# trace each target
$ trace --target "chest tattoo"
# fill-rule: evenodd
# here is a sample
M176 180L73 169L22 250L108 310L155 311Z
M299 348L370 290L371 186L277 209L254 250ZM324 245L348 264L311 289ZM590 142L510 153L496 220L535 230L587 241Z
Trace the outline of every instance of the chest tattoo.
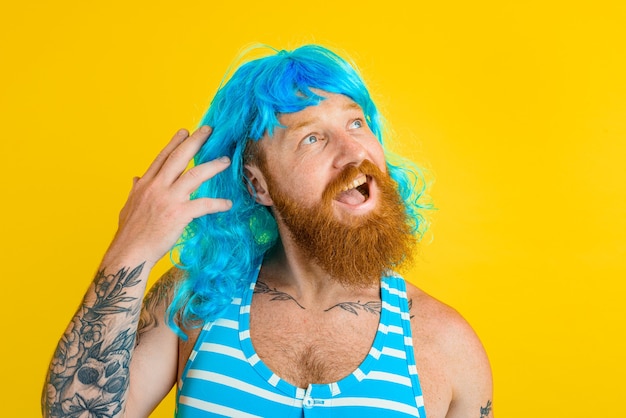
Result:
M382 307L382 301L371 301L363 303L357 301L355 302L341 302L330 307L324 310L324 312L328 312L336 308L339 308L354 315L358 315L360 311L375 314L380 314ZM270 288L264 281L257 281L253 294L264 294L270 296L270 301L290 301L294 303L301 309L306 310L306 308L297 301L297 299L287 293L274 288Z
M382 307L382 301L371 301L364 303L360 303L360 301L355 302L342 302L332 306L323 312L327 312L335 308L340 308L357 316L360 310L374 314L380 314Z
M266 294L270 296L272 301L291 301L295 303L299 307L302 309L306 309L296 299L290 295L284 292L280 291L275 288L271 288L265 283L261 281L257 281L253 293L258 294Z

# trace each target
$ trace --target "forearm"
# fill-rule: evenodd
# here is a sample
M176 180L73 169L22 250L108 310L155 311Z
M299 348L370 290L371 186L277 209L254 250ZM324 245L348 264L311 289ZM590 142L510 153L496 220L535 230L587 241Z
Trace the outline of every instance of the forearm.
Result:
M203 127L190 136L186 130L180 130L159 154L142 177L135 178L127 200L120 213L118 230L88 291L58 345L50 365L42 400L43 415L47 417L90 416L122 417L128 396L130 365L137 337L137 328L149 271L174 245L192 219L213 213L229 210L233 204L229 200L208 198L189 199L195 190L203 183L229 166L229 159L221 159L196 166L186 171L186 167L207 139L211 130L207 127Z
M128 389L130 361L134 350L142 298L146 287L147 277L152 266L137 258L113 259L105 257L79 308L59 342L51 362L45 384L42 399L42 412L44 417L63 417L89 411L94 412L93 416L103 416L122 417Z

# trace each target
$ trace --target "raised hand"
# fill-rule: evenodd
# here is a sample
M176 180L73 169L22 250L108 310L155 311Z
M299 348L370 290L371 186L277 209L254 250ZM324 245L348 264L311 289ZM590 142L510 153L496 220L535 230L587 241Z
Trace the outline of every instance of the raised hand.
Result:
M231 200L206 198L190 199L190 195L204 182L230 166L230 159L223 157L186 170L190 161L209 137L212 129L207 126L203 126L190 135L186 130L179 130L167 145L159 154L142 177L134 179L134 183L126 203L120 213L118 230L107 255L111 257L116 257L122 254L144 260L148 263L154 263L170 250L182 233L184 229L193 219L207 214L226 211L232 207Z
M227 168L230 164L229 158L222 158L187 169L190 161L209 137L212 129L205 126L190 134L185 130L179 131L159 154L141 178L136 178L126 203L120 214L118 231L78 309L60 340L51 362L42 397L42 412L44 417L95 416L121 417L142 415L135 412L124 413L127 405L131 411L145 410L151 401L132 403L133 399L149 399L160 396L161 389L146 391L147 383L135 387L136 395L127 403L129 396L131 361L134 355L141 302L151 268L174 244L190 221L206 214L229 210L233 206L229 200L201 198L191 200L190 196L201 184ZM159 376L174 376L177 364L175 356L169 359L165 354L149 368ZM160 332L157 344L159 353L176 352L178 344L176 336L170 332ZM166 394L174 381L158 379L157 383Z

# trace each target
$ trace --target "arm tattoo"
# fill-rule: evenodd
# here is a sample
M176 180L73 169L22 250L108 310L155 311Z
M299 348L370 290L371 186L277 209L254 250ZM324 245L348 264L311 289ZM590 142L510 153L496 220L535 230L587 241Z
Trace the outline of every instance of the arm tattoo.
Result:
M301 309L305 309L297 300L290 295L284 292L276 290L276 288L272 289L265 283L261 281L257 281L254 291L254 293L265 294L272 296L271 301L276 301L274 300L283 301L292 301L298 305Z
M480 418L486 418L490 415L492 407L492 403L489 399L485 407L480 407L480 414L481 412Z
M342 309L355 315L358 315L358 310L362 310L374 314L380 314L382 307L382 301L371 301L363 304L358 301L356 302L345 302L339 303L325 310L327 312L333 309L338 307Z
M125 394L128 387L130 358L134 345L139 306L136 302L137 298L128 296L126 290L140 283L139 277L142 271L144 263L132 269L126 267L121 269L115 274L105 274L104 269L98 272L94 280L95 298L85 298L59 343L53 357L48 373L45 390L42 400L43 416L48 417L77 417L110 418L122 411ZM112 323L112 318L119 315L131 318L120 326Z
M410 312L413 306L413 301L412 299L408 299L408 306L409 312ZM411 314L409 318L412 319L415 315L413 314Z
M159 318L156 314L157 307L164 302L169 303L169 299L171 298L171 291L176 281L175 275L169 271L155 284L154 284L144 299L144 301L138 324L138 332L137 345L139 344L142 334L151 329L159 326Z

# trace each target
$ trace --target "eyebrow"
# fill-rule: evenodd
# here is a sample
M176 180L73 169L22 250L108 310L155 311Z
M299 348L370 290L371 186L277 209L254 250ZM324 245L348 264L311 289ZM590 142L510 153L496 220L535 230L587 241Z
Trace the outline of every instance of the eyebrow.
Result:
M314 123L319 119L317 118L313 118L311 119L307 119L287 128L287 131L296 131L298 130Z
M312 124L316 122L319 118L312 118L300 122L294 125L287 128L287 131L296 131L302 128ZM350 101L352 102L347 103L343 106L343 110L356 110L363 111L361 107L356 102Z

